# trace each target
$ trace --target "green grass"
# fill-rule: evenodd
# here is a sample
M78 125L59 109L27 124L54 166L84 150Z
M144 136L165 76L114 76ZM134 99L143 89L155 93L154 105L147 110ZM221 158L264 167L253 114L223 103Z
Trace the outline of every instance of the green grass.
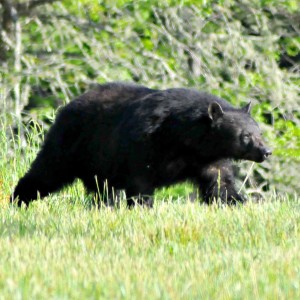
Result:
M67 197L59 196L36 202L28 210L3 206L0 212L0 299L181 299L300 299L300 200L295 198L269 201L259 204L250 203L244 206L232 208L175 202L157 202L153 209L136 208L130 211L123 206L118 209L89 209L79 201L72 204Z
M123 202L120 208L105 208L97 209L90 205L91 198L84 194L82 185L78 183L42 201L36 201L27 209L19 209L7 205L7 198L12 187L27 168L36 151L34 132L31 145L27 147L26 154L19 150L20 142L10 141L2 133L0 141L1 160L0 167L0 299L300 299L300 200L298 196L286 196L266 195L266 201L260 203L250 202L243 206L230 207L214 205L208 206L186 201L186 196L193 187L184 184L157 191L154 209L138 208L128 210Z

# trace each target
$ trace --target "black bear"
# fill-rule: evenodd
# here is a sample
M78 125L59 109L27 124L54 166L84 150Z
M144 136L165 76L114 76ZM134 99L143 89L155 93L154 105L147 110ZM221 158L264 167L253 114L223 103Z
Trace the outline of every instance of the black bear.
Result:
M109 83L100 86L80 96L62 108L48 134L42 147L30 169L18 183L11 197L11 202L16 201L18 205L27 204L39 196L43 197L71 183L77 178L81 179L88 191L103 193L104 181L114 190L125 190L129 205L134 205L134 200L141 202L146 200L150 203L155 189L189 179L197 185L205 202L209 203L216 197L225 202L243 201L243 197L236 192L231 160L249 160L262 163L272 152L263 144L259 127L250 115L250 103L240 109L232 107L228 102L215 96L191 89L179 88L163 90L154 90L141 86L119 83Z

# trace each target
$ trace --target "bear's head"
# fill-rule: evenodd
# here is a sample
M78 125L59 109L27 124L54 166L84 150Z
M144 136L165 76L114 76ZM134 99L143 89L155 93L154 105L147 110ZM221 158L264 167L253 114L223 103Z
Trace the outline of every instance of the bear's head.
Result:
M223 110L220 104L216 102L209 104L208 111L208 115L212 123L212 130L214 131L215 137L220 141L220 146L227 156L236 159L243 159L258 162L262 162L269 157L272 153L270 149L266 147L262 139L261 131L258 125L250 115L251 102L241 109Z

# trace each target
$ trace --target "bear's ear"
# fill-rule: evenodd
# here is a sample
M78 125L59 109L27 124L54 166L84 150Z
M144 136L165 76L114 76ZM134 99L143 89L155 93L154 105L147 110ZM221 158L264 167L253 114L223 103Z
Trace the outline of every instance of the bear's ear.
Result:
M215 121L221 117L222 117L224 113L222 108L219 103L215 102L213 103L211 103L208 108L208 114L210 119L214 121Z
M251 110L252 102L251 104L251 100L249 103L242 108L242 111L246 113L250 114Z

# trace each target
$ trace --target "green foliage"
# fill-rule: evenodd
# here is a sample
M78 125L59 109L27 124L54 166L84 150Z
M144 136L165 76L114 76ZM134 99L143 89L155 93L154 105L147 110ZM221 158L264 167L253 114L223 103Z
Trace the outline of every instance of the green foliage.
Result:
M20 18L22 29L22 44L21 71L15 72L14 38L8 48L9 57L1 67L0 93L0 110L14 112L18 116L20 109L26 116L25 121L28 122L28 112L36 119L41 119L39 112L51 114L54 108L67 102L87 89L93 84L116 80L135 81L150 87L161 88L186 86L208 91L225 98L233 104L239 106L251 100L254 105L254 116L261 121L267 139L274 149L274 155L269 162L254 168L260 175L259 179L252 175L251 188L255 188L264 182L268 182L269 189L292 193L299 190L299 175L294 174L299 160L299 133L300 119L299 86L300 82L299 69L300 46L299 33L299 2L292 0L241 0L237 1L195 0L134 1L120 0L109 1L87 0L63 0L50 5L37 7L33 16ZM272 114L272 122L263 116L267 113ZM279 184L289 177L289 184ZM17 101L18 91L22 97ZM46 129L48 122L42 121Z
M275 150L275 154L282 157L290 157L295 158L299 163L300 161L300 128L294 125L293 122L280 120L276 125L275 128L276 131L282 132L282 133L279 137L275 139L277 146Z

